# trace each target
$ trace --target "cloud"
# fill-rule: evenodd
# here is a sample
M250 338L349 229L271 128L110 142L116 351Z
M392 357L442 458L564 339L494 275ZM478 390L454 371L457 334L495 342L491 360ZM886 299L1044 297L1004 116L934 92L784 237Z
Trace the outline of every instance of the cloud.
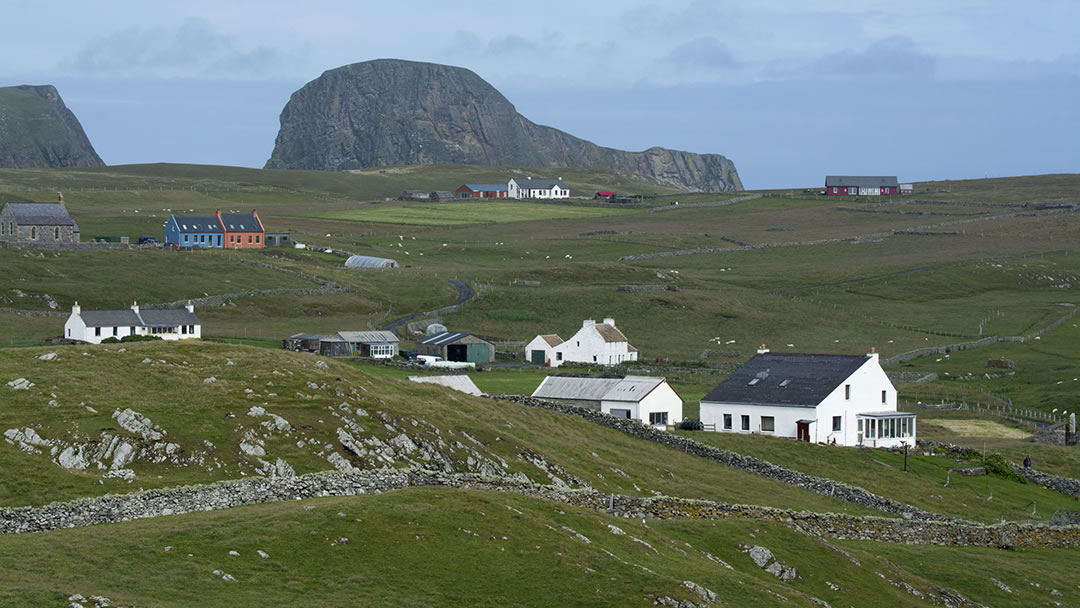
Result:
M491 56L498 56L510 54L532 53L538 50L540 46L537 42L531 41L515 34L504 37L491 39L486 46L485 54Z
M715 1L696 0L683 8L674 10L664 6L653 4L644 5L627 11L617 19L620 23L634 34L671 34L676 33L682 35L689 33L705 31L714 31L718 28L723 28L730 32L738 23L738 15L735 11L719 9Z
M239 48L232 37L217 33L204 19L190 18L175 28L157 26L128 28L93 41L63 62L65 66L84 76L155 76L160 77L217 76L257 76L263 74L280 56L276 48L260 47L248 50Z
M676 70L712 70L736 68L740 65L728 47L713 36L707 36L694 39L675 47L670 53L658 60L664 63L672 64Z
M875 77L895 77L899 76L928 78L934 76L938 65L937 57L921 52L911 39L903 36L894 36L875 41L863 51L853 51L849 49L827 55L811 63L806 69L813 75L844 78Z

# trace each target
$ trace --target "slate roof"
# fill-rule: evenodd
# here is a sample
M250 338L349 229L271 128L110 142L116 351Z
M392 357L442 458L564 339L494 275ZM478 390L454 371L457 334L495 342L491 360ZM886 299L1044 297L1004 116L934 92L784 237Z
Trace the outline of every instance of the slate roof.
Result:
M59 203L49 203L31 202L25 203L11 202L6 204L17 224L21 226L29 226L33 225L44 226L75 226L75 223L64 206Z
M216 216L173 216L181 233L223 233L224 229Z
M229 214L221 213L221 220L225 227L227 232L264 232L263 227L258 219L252 213L242 214Z
M896 176L827 176L825 183L826 187L898 187L898 181Z
M445 345L456 341L462 338L470 336L471 334L459 332L445 332L428 337L418 342L418 344L433 345Z
M638 402L658 386L665 382L665 378L634 376L615 376L611 375L595 376L576 374L551 374L546 377L533 393L532 397L551 399L573 399L571 400Z
M465 184L463 185L473 191L496 191L503 192L508 191L508 184Z
M754 356L729 376L701 400L705 402L787 406L815 407L858 369L872 359L863 355L834 355L779 353L762 353Z
M512 181L516 182L519 188L528 190L533 189L550 189L557 185L561 189L568 189L568 187L561 179L539 178L514 178Z
M352 343L382 343L399 342L399 339L393 332L380 330L371 330L369 331L342 331L337 333L337 336L346 341Z
M87 327L131 326L144 327L173 327L183 325L196 325L200 324L196 315L186 309L144 309L137 313L133 309L96 310L84 310L80 312L80 316Z
M614 326L606 324L598 324L594 326L597 331L604 340L606 342L627 342L627 339L623 333Z

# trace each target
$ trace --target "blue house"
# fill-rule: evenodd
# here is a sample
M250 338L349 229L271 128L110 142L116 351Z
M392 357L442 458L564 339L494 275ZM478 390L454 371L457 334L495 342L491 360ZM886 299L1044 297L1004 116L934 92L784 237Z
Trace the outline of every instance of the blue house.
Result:
M216 216L179 216L171 215L164 229L164 241L166 245L182 247L223 248L224 235L225 231L223 226Z

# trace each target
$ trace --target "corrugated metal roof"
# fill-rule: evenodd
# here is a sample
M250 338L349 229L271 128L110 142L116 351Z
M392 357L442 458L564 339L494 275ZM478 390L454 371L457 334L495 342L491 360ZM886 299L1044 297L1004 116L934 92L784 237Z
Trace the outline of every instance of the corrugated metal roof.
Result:
M857 370L872 359L866 356L781 353L763 353L754 356L713 389L702 401L710 402L789 406L816 406Z
M25 203L11 202L6 205L15 221L20 226L36 225L41 226L74 226L75 223L62 203L51 203L29 202Z
M898 181L896 176L826 176L825 187L830 187L834 186L839 187L898 187Z
M508 184L465 184L463 185L473 191L508 191Z
M433 345L444 345L452 343L464 337L470 336L471 334L459 332L445 332L428 337L418 342L418 344Z
M399 266L398 261L391 259L371 256L353 255L348 258L345 263L345 268L394 268Z
M638 402L658 386L666 381L664 378L636 376L591 376L575 374L551 374L545 378L531 396L539 398L598 401L611 401Z
M468 375L444 375L442 376L411 376L407 379L414 382L436 384L471 395L480 396L485 395L475 384Z
M383 343L392 342L396 343L400 340L393 332L380 330L371 330L367 331L343 331L337 332L337 336L346 341L352 343Z
M291 336L290 335L290 339L295 340L302 340L306 341L319 340L323 339L326 336L322 334L302 333L298 333Z

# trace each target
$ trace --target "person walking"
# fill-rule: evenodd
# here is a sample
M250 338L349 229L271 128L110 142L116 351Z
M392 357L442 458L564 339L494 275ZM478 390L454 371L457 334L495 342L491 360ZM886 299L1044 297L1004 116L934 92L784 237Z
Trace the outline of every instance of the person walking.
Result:
M1031 459L1029 455L1026 455L1024 461L1023 460L1023 465L1025 469L1030 469L1031 467Z

